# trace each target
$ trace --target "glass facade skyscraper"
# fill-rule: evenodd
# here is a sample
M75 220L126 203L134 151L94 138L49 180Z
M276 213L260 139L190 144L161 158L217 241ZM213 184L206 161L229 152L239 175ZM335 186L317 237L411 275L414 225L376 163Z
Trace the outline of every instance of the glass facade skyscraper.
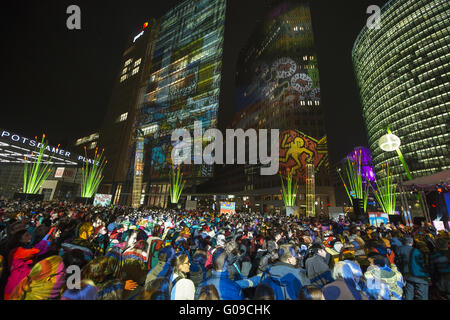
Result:
M193 131L195 121L201 121L203 130L217 127L217 118L219 102L225 22L226 0L186 0L165 14L160 20L160 29L152 60L152 64L141 106L141 111L138 125L144 138L144 150L139 150L143 155L145 166L142 172L144 185L150 181L152 185L147 185L150 194L149 205L163 206L167 199L169 171L172 165L171 152L174 146L171 140L172 132L177 129L185 129ZM213 175L213 165L183 165L184 176L194 185ZM159 199L154 200L152 194Z
M391 0L381 10L381 29L369 29L365 27L356 40L352 54L357 81L359 85L364 117L376 172L381 172L383 163L388 162L393 172L394 179L408 179L396 152L383 152L378 145L379 138L386 134L388 124L392 132L400 138L402 152L414 178L439 172L450 168L449 148L450 98L450 2L446 0Z

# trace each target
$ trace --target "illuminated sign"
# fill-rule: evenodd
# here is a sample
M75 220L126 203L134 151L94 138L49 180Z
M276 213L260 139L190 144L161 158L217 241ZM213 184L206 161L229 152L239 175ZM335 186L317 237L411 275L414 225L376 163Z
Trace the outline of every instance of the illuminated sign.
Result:
M144 34L144 31L142 31L134 38L133 42L134 42Z
M99 206L106 207L111 205L112 195L108 194L96 194L94 198L93 206Z
M220 202L220 213L223 214L234 214L236 213L235 208L235 202Z
M371 226L374 226L379 227L383 222L385 226L388 222L389 224L389 217L387 213L375 212L369 212L368 214L369 218L369 222Z
M11 141L13 145L21 144L27 147L36 148L40 148L41 142L25 137L19 135L5 130L1 130L0 138L6 139ZM77 161L87 162L91 164L99 165L98 161L96 162L91 159L87 159L83 156L79 155L78 156L74 155L70 152L57 147L53 147L47 144L45 150L56 155L58 155L74 161L75 157Z
M11 134L10 132L3 130L0 136L1 138L5 137L15 142L18 142L26 145L30 147L35 147L39 148L41 145L41 143L31 139L24 137L22 137L16 134ZM62 156L69 157L71 153L67 151L53 147L49 146L48 145L45 149L45 150Z

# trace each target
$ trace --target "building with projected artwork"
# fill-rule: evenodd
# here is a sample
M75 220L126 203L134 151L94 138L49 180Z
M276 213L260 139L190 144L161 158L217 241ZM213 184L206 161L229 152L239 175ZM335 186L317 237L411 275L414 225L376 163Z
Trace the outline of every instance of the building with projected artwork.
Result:
M383 164L388 162L396 181L407 181L408 177L396 152L383 152L378 145L379 139L386 134L386 128L389 124L391 131L401 139L400 147L414 179L450 169L449 147L450 99L450 20L447 15L450 10L450 2L439 0L391 0L381 10L381 29L364 28L355 42L352 54L356 77L359 85L364 117L376 174L379 179L383 179L382 168Z
M217 127L217 117L219 101L225 21L226 0L188 0L181 3L165 14L160 20L160 28L152 58L152 63L149 75L145 82L145 90L141 103L137 125L139 129L134 170L133 204L162 207L167 206L169 187L169 174L171 166L171 153L173 146L171 140L172 130L179 128L193 130L195 121L202 121L203 131ZM187 187L198 184L212 176L214 167L206 165L183 165L184 176L187 180Z
M103 180L98 193L113 195L113 204L131 205L133 176L133 172L130 168L130 163L134 163L134 157L136 129L136 121L143 89L142 84L148 74L151 63L151 57L158 32L158 20L151 19L139 26L129 38L118 69L114 87L103 122L98 134L94 134L77 140L76 147L87 146L88 151L94 147L105 148L104 154L109 164L105 167Z
M315 192L316 213L326 213L328 204L334 206L334 189L328 168L327 142L323 114L325 109L320 100L320 83L317 59L315 51L310 9L308 1L272 1L266 18L259 24L240 54L237 67L236 114L230 127L236 129L280 129L280 174L286 175L288 170L294 173L294 177L300 184L300 206L306 211L305 195L306 191L307 165L311 160L314 167ZM236 198L237 203L249 206L259 211L279 211L283 206L280 190L281 184L280 175L261 176L258 165L247 165L230 168L223 166L217 170L216 174L223 192L228 192Z

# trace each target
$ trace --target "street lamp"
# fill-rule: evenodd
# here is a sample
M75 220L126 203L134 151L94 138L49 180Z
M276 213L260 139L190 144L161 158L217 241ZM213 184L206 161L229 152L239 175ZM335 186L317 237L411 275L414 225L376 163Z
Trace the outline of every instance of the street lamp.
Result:
M412 175L406 162L400 149L401 143L400 138L392 133L389 124L386 129L387 134L381 137L378 142L379 147L385 152L389 152L396 151L401 162L404 168L406 173L409 180L412 181L413 179ZM426 212L425 205L422 197L416 194L417 199L421 204L422 210L424 210L424 214ZM406 206L405 210L408 211L408 209ZM428 217L426 215L427 219L428 221Z

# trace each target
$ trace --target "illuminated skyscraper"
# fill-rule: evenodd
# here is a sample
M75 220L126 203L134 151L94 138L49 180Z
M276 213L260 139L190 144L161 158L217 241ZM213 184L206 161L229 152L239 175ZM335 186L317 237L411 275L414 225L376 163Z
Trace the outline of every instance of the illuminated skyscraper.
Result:
M307 210L313 214L314 209L317 214L326 213L328 203L334 203L334 190L328 168L327 140L323 115L326 109L322 104L320 97L320 88L319 67L315 48L311 14L309 1L271 0L266 17L260 24L241 53L238 63L236 102L237 113L232 124L234 129L280 129L280 174L284 175L290 170L295 173L294 177L300 185L300 193L299 202L306 215L306 195L307 164L311 159L315 172L310 171L309 177L315 177L315 185L310 183L311 188L315 188L315 192L308 192L315 198L310 201L313 205L317 202L317 207ZM260 208L264 207L265 211L278 209L283 206L280 191L280 176L261 176L252 164L245 167L245 181L238 181L244 193L254 199ZM233 175L228 179L235 179Z
M217 127L217 116L219 104L225 20L226 0L187 0L178 5L164 15L161 19L160 29L153 56L151 69L146 84L146 89L141 106L139 121L139 127L145 140L143 155L144 170L138 174L143 174L142 192L149 194L148 200L142 199L142 203L151 206L166 207L169 189L168 184L169 171L172 165L171 154L173 146L171 140L172 131L179 129L193 130L195 121L202 121L203 131ZM212 176L213 168L209 165L183 165L184 177L188 179L188 184L195 185Z
M449 130L450 116L450 20L448 16L450 9L450 2L445 0L391 0L382 9L380 29L369 29L365 27L356 40L352 54L356 76L360 89L361 102L376 173L380 174L383 163L388 162L393 172L394 179L408 179L396 152L383 152L378 145L379 138L386 134L386 128L389 124L392 132L400 138L402 152L414 178L439 172L450 168Z
M99 192L113 195L113 204L131 205L131 198L133 179L133 170L129 168L134 162L134 156L136 128L136 120L139 109L139 104L142 94L142 83L149 71L153 49L158 31L158 21L151 19L135 31L130 37L122 57L122 61L117 74L115 85L100 132L100 136L97 145L105 150L104 154L108 162L104 172L104 177Z

